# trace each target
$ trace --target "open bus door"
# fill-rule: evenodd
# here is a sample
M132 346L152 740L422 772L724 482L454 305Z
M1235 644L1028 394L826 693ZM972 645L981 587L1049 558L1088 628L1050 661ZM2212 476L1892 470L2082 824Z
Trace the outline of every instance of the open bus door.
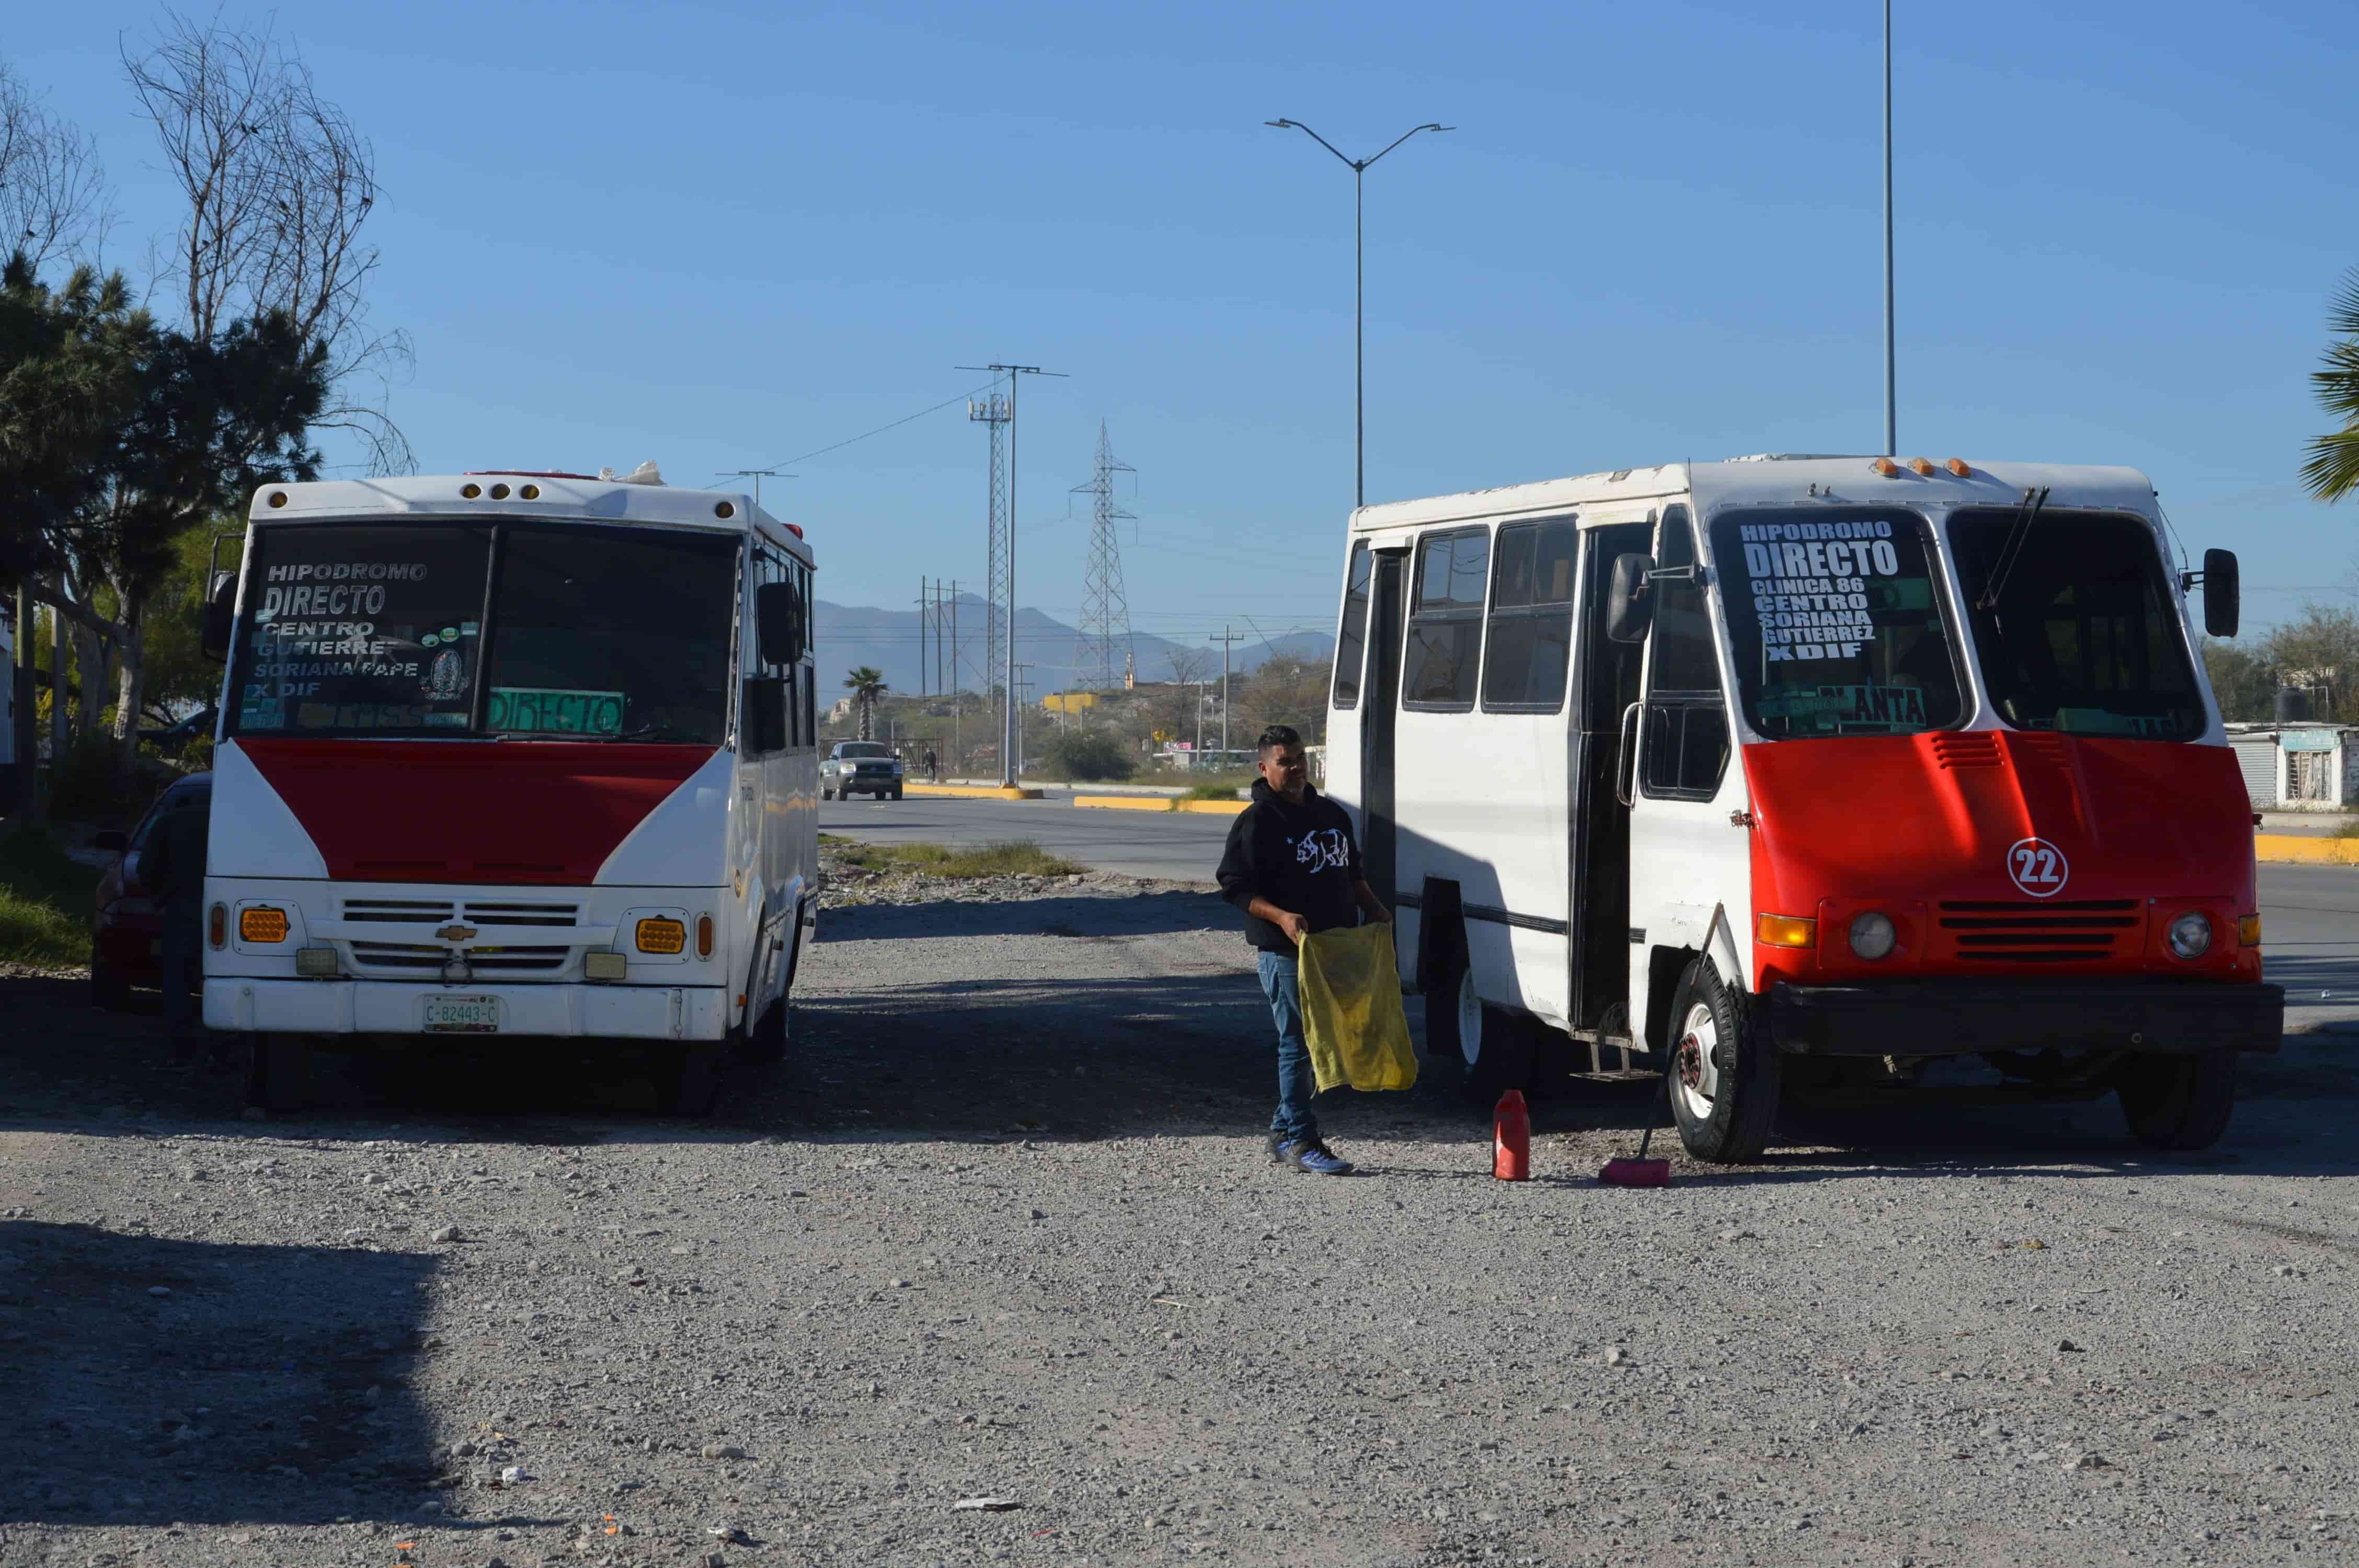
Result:
M1609 591L1617 556L1649 549L1652 521L1599 525L1584 530L1571 728L1570 822L1569 954L1573 1036L1590 1043L1590 1072L1629 1068L1626 1050L1608 1061L1603 1044L1627 1038L1630 806L1621 789L1625 715L1637 700L1643 644L1617 642L1605 635Z
M1408 551L1405 546L1375 551L1367 635L1368 664L1362 706L1361 803L1364 824L1363 862L1365 881L1389 909L1399 906L1396 887L1397 841L1395 795L1395 748L1402 652L1404 593Z

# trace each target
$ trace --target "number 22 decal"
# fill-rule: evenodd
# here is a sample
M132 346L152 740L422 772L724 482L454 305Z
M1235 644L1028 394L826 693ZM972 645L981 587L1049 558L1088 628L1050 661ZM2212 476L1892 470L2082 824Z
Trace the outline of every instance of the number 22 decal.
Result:
M2069 876L2069 866L2063 853L2049 841L2036 837L2017 841L2007 851L2007 862L2010 877L2020 891L2035 898L2049 897L2061 891Z

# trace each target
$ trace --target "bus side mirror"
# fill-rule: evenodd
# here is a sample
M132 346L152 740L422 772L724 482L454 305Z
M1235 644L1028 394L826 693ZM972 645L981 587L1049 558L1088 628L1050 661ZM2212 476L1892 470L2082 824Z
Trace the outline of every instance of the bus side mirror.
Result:
M212 661L225 663L229 657L234 616L237 579L234 572L219 571L212 574L204 606L201 642L202 654Z
M2240 570L2237 557L2233 551L2214 548L2205 551L2202 589L2205 632L2211 636L2232 639L2237 635L2240 621Z
M1610 640L1626 643L1643 643L1652 623L1653 598L1647 579L1656 567L1651 557L1639 553L1625 553L1614 559L1607 611L1606 634Z
M803 610L791 583L780 582L760 585L756 595L756 629L759 654L765 664L777 665L796 664L804 648Z

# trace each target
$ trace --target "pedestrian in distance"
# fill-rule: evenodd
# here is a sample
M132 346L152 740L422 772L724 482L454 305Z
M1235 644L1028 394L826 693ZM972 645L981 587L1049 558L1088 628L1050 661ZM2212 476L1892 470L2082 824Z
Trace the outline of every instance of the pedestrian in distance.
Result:
M939 782L939 760L936 752L929 745L924 752L921 761L921 766L929 782Z
M1305 935L1357 925L1363 914L1372 922L1390 922L1390 913L1364 880L1360 850L1346 813L1310 786L1301 737L1291 726L1273 725L1260 734L1251 804L1234 822L1217 874L1223 897L1244 913L1246 940L1258 950L1259 976L1277 1031L1279 1099L1267 1143L1274 1162L1317 1174L1349 1175L1354 1167L1327 1148L1311 1106L1317 1085L1303 1032L1297 948Z
M208 1049L209 1038L191 992L201 989L201 931L204 886L209 848L210 797L196 794L167 812L155 827L141 867L142 878L160 903L162 913L161 979L169 1063L175 1066L193 1065L200 1054L208 1054L218 1066L223 1055L217 1047Z

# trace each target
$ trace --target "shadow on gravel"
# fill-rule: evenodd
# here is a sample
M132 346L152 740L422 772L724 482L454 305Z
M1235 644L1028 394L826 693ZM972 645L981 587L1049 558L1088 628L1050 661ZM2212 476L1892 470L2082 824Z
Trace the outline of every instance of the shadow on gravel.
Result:
M413 1518L423 1489L436 1476L430 1434L405 1386L422 1345L417 1329L434 1259L418 1254L196 1243L118 1235L88 1227L5 1220L0 1231L0 1520L158 1527L178 1522L326 1523L341 1519Z

